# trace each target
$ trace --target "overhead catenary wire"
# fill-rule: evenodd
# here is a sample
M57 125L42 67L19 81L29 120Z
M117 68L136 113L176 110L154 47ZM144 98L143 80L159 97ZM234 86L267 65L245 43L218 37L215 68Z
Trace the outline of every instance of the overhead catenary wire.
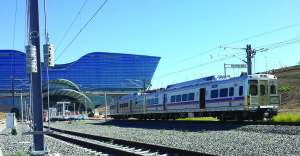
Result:
M196 57L210 52L217 49L217 47L215 48L213 48L209 50L202 52L204 53L197 54L191 57L185 59L179 62L177 62L173 64L167 66L160 69L161 70L171 67L175 65L177 65L185 62Z
M223 46L232 44L236 43L250 39L265 35L275 32L289 28L300 25L300 23L296 23L296 24L291 25L277 29L267 32L263 33L250 37L243 39L228 43L221 45Z
M30 13L30 3L29 5L30 1L28 0L26 2L27 8L26 6L27 12L27 36L28 46L30 43L30 15L29 17Z
M286 41L285 41L273 44L265 46L259 46L269 49L273 49L289 45L294 44L300 42L300 38L297 37ZM300 23L296 23L296 24L291 25L277 29L267 32L263 33L247 38L224 44L222 46L231 44L236 43L250 39L254 38L268 34L282 30L296 26L300 25ZM156 79L164 77L178 73L182 72L199 67L207 64L202 64L192 67L188 68L178 71L164 75L153 78L154 79ZM212 49L188 58L184 60L175 63L178 64L179 64L191 59L197 56L202 55L211 51L215 50L217 48L214 48ZM176 64L171 64L173 65L169 65L161 69L163 69L167 68L174 65ZM214 61L207 63L208 64L214 63ZM217 62L225 59L220 59L222 60L215 61Z
M205 63L191 67L185 69L170 73L160 76L152 78L154 79L158 79L164 77L165 77L176 74L186 71L197 68L203 66L214 63L229 59L233 58L231 57L227 57L217 60Z
M44 8L45 22L45 38L46 44L49 44L49 40L47 26L47 8L46 7L47 3L46 2L48 1L44 0Z
M259 46L259 47L263 47L268 49L269 50L278 48L290 45L295 44L300 42L300 36L298 36L287 40L275 43L263 46Z
M285 46L292 45L290 44L295 44L300 42L300 36L297 36L297 37L287 40L276 43L271 44L263 46L259 46L267 49L269 49L267 50L279 48ZM171 73L160 76L154 78L152 79L156 79L168 76L179 73L186 71L202 66L210 64L221 61L226 59L225 57L224 59L216 60L218 61L213 61L206 63L202 64L192 67L181 70Z
M77 19L84 7L87 1L88 0L86 0L79 11L77 15L71 24L62 38L58 44L55 50L56 53L56 49L57 50L64 39L73 25Z
M13 48L12 53L12 58L11 56L12 59L11 64L11 68L10 75L12 75L12 71L13 61L14 57L13 59L14 55L14 50L13 52L14 48L15 36L16 29L16 25L17 11L17 3L18 5L17 0L16 1L16 6L15 15L14 26L13 41L13 46L12 50Z
M57 57L58 58L54 60L57 61L60 57L67 49L73 42L78 36L85 28L96 15L102 8L107 2L109 0L105 0L105 1L98 9L89 20L77 34L67 46L63 51L64 52L60 53L61 54Z
M270 31L256 35L243 39L242 39L235 41L220 45L223 46L228 45L244 41L250 39L251 39L265 35L276 32L282 30L290 28L295 26L299 26L300 24L300 23L298 23L284 27L280 28ZM160 70L162 70L170 67L176 65L180 64L187 61L204 54L212 51L219 48L216 47L206 51L193 56L180 61L178 61L175 63L161 68Z

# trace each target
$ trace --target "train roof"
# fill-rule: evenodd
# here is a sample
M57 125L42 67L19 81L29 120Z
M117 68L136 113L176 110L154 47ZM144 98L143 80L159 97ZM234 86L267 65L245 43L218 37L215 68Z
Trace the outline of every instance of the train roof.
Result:
M179 83L170 85L168 85L166 89L168 90L173 89L180 88L188 86L196 85L200 84L207 83L215 81L220 81L230 79L230 77L225 75L215 75L211 76L202 78L189 81Z
M132 93L134 94L125 95L119 98L121 99L125 99L133 97L140 96L142 94L140 93Z

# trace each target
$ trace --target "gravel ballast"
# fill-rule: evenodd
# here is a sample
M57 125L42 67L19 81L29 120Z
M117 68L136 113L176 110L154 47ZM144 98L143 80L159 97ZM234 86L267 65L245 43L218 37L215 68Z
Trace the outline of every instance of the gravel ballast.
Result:
M51 123L51 127L91 134L139 142L165 146L206 153L218 155L300 155L300 127L296 126L250 125L212 124L206 123L202 124L190 123L162 122L119 121L87 120L89 121L55 122ZM1 148L4 155L15 154L26 152L32 144L32 136L23 136L23 140L21 134L22 128L20 124L17 127L18 136L11 135L11 129L4 129L0 135L1 141ZM100 152L90 152L78 146L45 136L45 145L51 150L50 154L58 153L61 155L100 155ZM20 142L31 142L29 143L18 143Z

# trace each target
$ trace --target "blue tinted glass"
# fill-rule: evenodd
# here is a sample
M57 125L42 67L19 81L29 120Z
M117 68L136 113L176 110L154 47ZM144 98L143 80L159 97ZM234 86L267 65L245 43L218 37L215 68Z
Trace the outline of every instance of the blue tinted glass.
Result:
M240 86L239 89L239 96L242 96L243 94L243 86Z
M228 88L222 88L224 89L220 89L220 97L227 97L228 95Z
M154 99L151 99L151 105L154 104Z
M234 94L234 88L232 86L229 90L229 96L233 96Z
M61 79L65 79L77 85L82 93L101 92L135 92L143 90L139 86L143 86L143 77L147 81L151 80L161 57L146 56L142 55L123 54L100 52L94 52L85 55L80 58L75 58L76 61L63 64L55 64L54 68L49 68L49 80ZM10 77L13 76L17 79L29 79L29 75L26 71L26 55L22 52L11 50L0 50L0 90L11 89L11 84ZM99 105L104 103L104 97L97 97L89 96L94 105ZM42 83L47 82L47 76L46 69L41 62L42 79ZM59 89L73 89L73 87L61 85L50 86L50 90ZM11 106L11 99L0 99L0 102ZM15 81L15 86L22 86L22 83L27 81ZM23 92L28 92L30 87L26 86L23 86ZM132 83L128 80L138 80L140 81L133 81L139 85ZM44 93L47 89L47 87L42 87ZM106 100L110 100L114 96L109 96ZM44 106L47 107L47 102L44 102ZM146 82L146 89L149 85ZM18 106L19 103L15 102Z
M212 90L211 93L211 98L218 98L218 90Z
M175 102L175 96L171 96L171 102Z
M177 95L176 98L176 102L180 102L181 100L181 95Z
M189 101L194 100L194 93L189 93L189 98L188 99Z
M148 100L147 98L146 105L150 105L151 102L149 98Z
M155 99L155 104L156 104L160 103L157 101L160 99L156 98Z
M183 94L182 97L182 101L187 101L187 94Z

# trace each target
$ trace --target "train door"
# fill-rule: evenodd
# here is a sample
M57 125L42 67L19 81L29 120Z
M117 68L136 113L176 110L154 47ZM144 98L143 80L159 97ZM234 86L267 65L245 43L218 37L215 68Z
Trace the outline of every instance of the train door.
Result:
M206 107L206 103L205 96L206 88L201 88L200 91L200 96L199 100L200 104L200 109L205 109Z
M146 113L146 95L144 98L143 109L144 113Z
M164 94L163 99L163 110L166 111L167 109L167 94Z
M119 103L117 101L117 113L119 113Z
M269 103L269 100L267 94L268 96L268 81L266 80L260 80L260 81L259 85L260 83L259 89L260 87L260 97L261 105L265 105Z
M133 102L134 101L130 100L130 112L132 112L132 108Z

